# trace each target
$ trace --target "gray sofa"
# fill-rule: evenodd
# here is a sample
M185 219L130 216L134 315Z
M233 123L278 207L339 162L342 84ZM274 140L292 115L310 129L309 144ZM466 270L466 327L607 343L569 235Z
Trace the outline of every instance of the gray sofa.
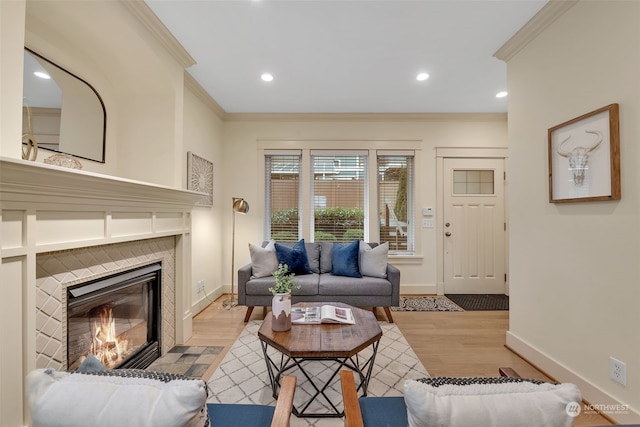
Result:
M389 307L399 305L400 272L394 265L386 264L386 278L365 276L360 278L331 275L332 266L331 257L333 242L320 242L318 243L304 243L310 268L313 273L296 275L296 283L301 283L301 288L292 290L292 302L339 302L359 307L383 307L389 322L394 322ZM255 306L270 307L273 295L267 290L274 285L275 279L271 276L256 278L252 276L252 265L248 264L238 269L238 304L247 306L245 322L249 320ZM281 244L292 247L294 242L282 242ZM376 243L368 243L372 247L377 247Z

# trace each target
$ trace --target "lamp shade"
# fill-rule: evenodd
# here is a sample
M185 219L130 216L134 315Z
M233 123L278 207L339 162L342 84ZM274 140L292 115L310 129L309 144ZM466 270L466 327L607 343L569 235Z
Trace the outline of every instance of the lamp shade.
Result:
M233 198L233 208L234 212L245 214L249 211L249 205L247 201L246 201L242 198Z

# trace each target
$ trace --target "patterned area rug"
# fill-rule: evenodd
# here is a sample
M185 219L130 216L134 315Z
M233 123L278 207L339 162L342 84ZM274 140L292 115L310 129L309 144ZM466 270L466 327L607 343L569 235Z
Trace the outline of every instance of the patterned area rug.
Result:
M478 311L509 310L509 298L507 295L499 294L447 294L446 296L467 311Z
M208 382L210 393L208 402L229 403L252 403L274 405L266 366L257 334L261 321L250 321ZM379 322L383 332L368 389L368 396L400 396L405 379L429 377L427 372L396 325L385 322ZM343 418L301 418L291 416L291 427L324 427L343 426ZM307 379L296 369L290 372L298 377L294 402L297 407L307 401L312 389ZM329 377L335 367L327 365L333 362L313 361L304 367L318 378ZM335 402L341 401L340 382L338 376L330 385L327 393ZM309 409L318 412L325 410L324 405L313 403ZM367 358L371 353L368 348L360 354ZM342 402L337 406L342 411Z
M196 378L202 378L205 373L224 348L220 346L175 346L164 355L154 361L146 370L151 371L157 371L178 374Z
M393 311L465 311L445 296L432 296L410 297L404 297L400 296L400 305L396 307L389 307Z

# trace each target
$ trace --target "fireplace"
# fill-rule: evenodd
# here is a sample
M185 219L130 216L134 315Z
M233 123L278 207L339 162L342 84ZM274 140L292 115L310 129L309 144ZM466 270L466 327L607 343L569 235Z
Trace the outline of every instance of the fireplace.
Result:
M89 354L93 354L106 368L145 368L161 355L161 287L162 267L161 262L123 272L67 288L67 364L69 372L76 370Z

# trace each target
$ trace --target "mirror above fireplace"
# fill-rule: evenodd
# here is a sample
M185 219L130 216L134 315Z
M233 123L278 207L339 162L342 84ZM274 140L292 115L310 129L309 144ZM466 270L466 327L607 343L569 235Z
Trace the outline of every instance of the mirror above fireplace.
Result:
M105 146L106 112L103 101L97 92L89 83L39 54L25 47L24 56L23 104L23 134L29 133L29 123L39 149L45 149L99 162L105 163Z

